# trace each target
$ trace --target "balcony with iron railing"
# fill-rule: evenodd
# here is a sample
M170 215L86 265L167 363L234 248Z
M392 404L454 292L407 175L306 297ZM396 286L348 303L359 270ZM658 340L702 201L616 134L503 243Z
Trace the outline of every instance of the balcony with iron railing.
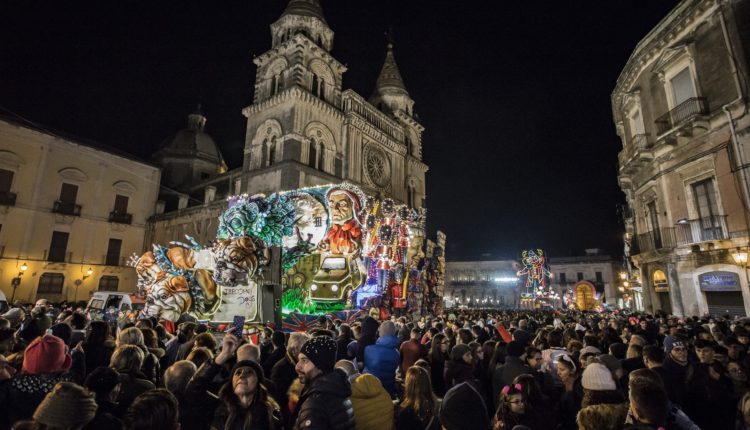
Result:
M646 233L640 234L637 237L637 244L640 252L646 252L664 249L674 248L676 243L675 236L675 228L661 228L659 229L650 231Z
M15 206L16 202L17 194L9 191L0 191L0 206Z
M653 159L653 153L651 149L653 144L649 133L640 133L633 136L632 137L629 143L618 155L618 159L621 171L629 171Z
M708 241L729 239L726 222L726 215L718 215L714 216L690 220L681 220L676 226L676 240L678 245L691 244Z
M80 216L81 210L81 205L73 203L67 202L63 202L58 200L54 202L53 208L53 212L65 215Z
M112 211L109 215L109 222L123 224L132 224L132 214L128 213L121 213L117 211Z
M695 118L709 113L707 100L703 97L694 97L687 100L678 105L671 110L655 120L655 123L658 135L662 135L686 123Z

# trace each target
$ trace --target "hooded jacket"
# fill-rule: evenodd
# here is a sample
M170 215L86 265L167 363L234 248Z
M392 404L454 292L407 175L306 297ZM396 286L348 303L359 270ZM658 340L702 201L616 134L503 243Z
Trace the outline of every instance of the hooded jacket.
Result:
M355 379L351 385L352 393L350 399L352 403L356 425L356 430L390 430L393 428L394 416L394 408L390 396L376 377L370 374L362 374Z
M399 364L400 358L397 348L399 343L398 338L394 335L384 336L377 339L376 344L365 347L365 371L374 375L378 378L391 396L395 395L395 380L396 370Z
M330 372L322 375L313 380L302 392L293 414L293 430L355 430L355 423L352 403L349 398L352 394L351 386L345 373L337 368Z

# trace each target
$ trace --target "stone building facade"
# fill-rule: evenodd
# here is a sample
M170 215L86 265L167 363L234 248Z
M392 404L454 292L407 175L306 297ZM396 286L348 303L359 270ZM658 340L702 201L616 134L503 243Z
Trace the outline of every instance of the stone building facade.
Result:
M598 293L604 297L603 302L612 307L624 307L621 294L618 289L619 285L618 277L620 265L607 255L601 255L595 250L587 250L586 255L570 257L554 257L549 259L549 268L552 275L550 283L555 291L562 297L566 292L574 287L577 282L588 281L594 285Z
M619 184L626 197L626 252L632 259L634 270L631 275L641 291L645 310L651 312L660 310L678 315L700 315L708 312L746 315L750 309L750 295L747 268L749 188L747 166L750 159L750 116L748 112L748 35L750 1L683 0L636 47L619 76L611 98L614 121L623 146L619 156Z
M516 277L517 271L521 269L521 264L514 260L493 260L491 261L447 261L445 265L445 290L444 299L445 307L495 308L518 308L520 301L520 279Z
M143 250L147 220L153 213L158 194L160 175L158 167L123 154L49 132L33 125L0 118L0 288L9 300L33 301L42 297L56 301L88 300L90 293L97 290L135 292L136 280L134 269L126 265L129 255Z
M185 233L200 238L211 238L216 228L216 220L228 195L245 192L270 194L274 192L347 181L360 186L368 193L388 197L416 208L424 207L426 166L422 161L422 134L424 129L414 115L414 102L409 95L395 61L393 46L388 46L383 66L371 96L367 99L349 89L342 89L342 78L347 68L330 54L335 34L328 25L318 0L290 0L281 17L271 25L272 44L269 50L253 59L257 67L253 104L241 110L247 121L243 166L227 172L218 148L203 132L204 117L189 119L188 128L164 144L157 155L164 168L164 181L174 185L174 190L163 193L166 210L154 216L148 240L158 242L181 239ZM201 166L189 164L186 160L203 154ZM189 169L190 173L179 173L179 180L172 177L181 169Z

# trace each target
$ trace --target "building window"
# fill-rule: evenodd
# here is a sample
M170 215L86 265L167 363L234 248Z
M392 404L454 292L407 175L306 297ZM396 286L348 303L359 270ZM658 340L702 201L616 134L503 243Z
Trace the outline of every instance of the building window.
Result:
M108 247L105 262L106 266L120 266L120 255L122 243L122 240L118 239L109 239Z
M262 143L261 149L262 153L261 158L261 163L260 168L267 167L269 164L267 158L266 159L268 148L268 139L264 139Z
M318 153L318 161L317 165L319 170L324 170L325 172L325 146L321 144L320 146L320 150Z
M314 218L314 223L315 227L322 227L322 217L318 217L320 216Z
M705 180L692 184L693 194L694 194L696 210L699 218L702 220L707 219L713 219L719 215L719 211L713 184L713 177Z
M63 232L54 231L52 237L49 250L48 257L48 261L55 262L65 262L66 260L67 245L69 236L69 233Z
M270 165L274 164L276 156L276 137L274 136L271 140L271 142L269 150L269 155L268 157L269 161L268 165L270 166Z
M98 291L109 291L113 292L118 290L119 278L116 276L111 276L105 275L100 278L99 284Z
M581 272L577 272L577 281L582 281L584 278L584 274Z
M0 193L10 193L13 181L14 173L13 171L2 169L0 169Z
M560 284L564 284L567 282L566 277L566 273L559 273L558 277L559 281Z
M54 273L46 272L41 275L39 281L38 287L37 294L62 294L64 281L64 275L60 273Z
M601 283L603 283L603 277L602 272L597 272L599 271L595 272L595 276L596 282Z
M62 183L59 199L60 202L67 205L75 205L77 200L78 187L79 186L67 183Z
M126 214L128 209L129 198L130 197L118 194L115 197L114 212L121 214Z
M314 139L310 140L309 148L308 165L313 168L316 168L317 154L317 144Z
M312 79L312 85L311 90L312 88L312 93L316 95L318 94L319 86L319 80L317 75L313 74Z
M629 113L628 118L630 129L631 139L637 135L641 135L645 133L643 120L642 115L640 110L637 107L632 109Z
M696 97L696 93L695 88L689 67L686 67L673 76L669 81L673 103L673 107L679 106L682 103L692 98Z

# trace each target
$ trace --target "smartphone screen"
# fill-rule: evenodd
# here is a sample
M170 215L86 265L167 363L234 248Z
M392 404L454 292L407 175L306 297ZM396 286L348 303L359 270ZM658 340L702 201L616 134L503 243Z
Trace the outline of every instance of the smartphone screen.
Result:
M245 320L246 318L243 316L239 316L239 315L233 317L233 333L238 339L242 339Z

